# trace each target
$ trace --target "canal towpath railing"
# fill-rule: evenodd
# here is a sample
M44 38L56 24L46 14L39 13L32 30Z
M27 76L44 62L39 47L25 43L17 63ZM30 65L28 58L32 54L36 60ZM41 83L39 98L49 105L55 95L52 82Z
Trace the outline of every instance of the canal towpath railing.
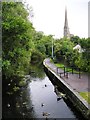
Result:
M74 69L77 69L78 72L77 73L80 80L81 76L81 72L79 67L78 69L75 67L71 67L69 70L68 67L62 66L64 67L57 67L57 74L59 74L61 78L61 75L64 75L64 77L68 78L68 75L71 74L76 74L74 71Z

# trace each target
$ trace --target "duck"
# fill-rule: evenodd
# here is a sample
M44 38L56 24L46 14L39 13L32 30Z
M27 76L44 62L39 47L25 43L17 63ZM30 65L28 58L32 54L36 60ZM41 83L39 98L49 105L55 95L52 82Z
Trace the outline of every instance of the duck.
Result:
M42 108L44 105L44 103L41 103Z
M58 97L61 98L66 98L66 94L62 94L64 93L58 91L58 87L56 85L54 89L54 90Z
M60 94L64 99L65 97L67 95L60 92Z
M62 99L62 97L58 97L57 100L58 101Z
M50 114L51 113L43 112L43 116L49 116Z
M46 83L45 86L46 87L47 87Z
M10 107L10 104L8 102L7 107Z

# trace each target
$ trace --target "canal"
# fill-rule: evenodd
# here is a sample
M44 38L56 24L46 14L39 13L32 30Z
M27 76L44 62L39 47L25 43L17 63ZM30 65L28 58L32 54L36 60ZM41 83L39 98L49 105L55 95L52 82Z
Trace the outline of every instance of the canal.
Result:
M82 119L81 115L77 113L73 106L69 103L69 101L63 99L65 98L60 98L55 92L55 88L54 86L46 75L43 69L44 68L37 67L33 67L33 71L30 75L30 80L28 82L27 86L21 88L19 92L17 94L13 95L9 95L3 96L3 111L2 109L3 114L3 118L72 118L76 120L80 120Z

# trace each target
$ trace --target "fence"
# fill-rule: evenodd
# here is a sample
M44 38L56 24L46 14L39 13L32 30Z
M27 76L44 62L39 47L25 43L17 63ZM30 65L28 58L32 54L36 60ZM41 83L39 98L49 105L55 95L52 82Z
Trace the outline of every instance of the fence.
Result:
M72 66L69 70L68 67L64 67L66 66L62 67L57 67L57 74L60 74L60 78L63 73L64 75L64 77L68 78L68 75L69 73L76 74L76 72L73 71L77 69L77 74L79 75L79 80L81 77L81 72L80 68L73 67ZM59 73L59 69L63 69L60 71Z

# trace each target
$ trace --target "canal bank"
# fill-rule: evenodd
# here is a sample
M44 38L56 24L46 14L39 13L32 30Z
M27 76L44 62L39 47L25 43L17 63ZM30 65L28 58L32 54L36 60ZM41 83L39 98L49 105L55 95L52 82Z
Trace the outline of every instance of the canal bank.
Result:
M45 71L49 77L51 81L57 85L57 86L62 88L65 93L67 98L72 102L74 107L79 111L80 111L80 112L83 116L85 118L89 120L90 114L89 106L86 100L83 99L76 90L75 90L65 81L61 78L60 77L55 71L56 69L57 71L57 69L53 63L51 63L51 65L47 64L50 62L50 59L45 59L43 63Z

